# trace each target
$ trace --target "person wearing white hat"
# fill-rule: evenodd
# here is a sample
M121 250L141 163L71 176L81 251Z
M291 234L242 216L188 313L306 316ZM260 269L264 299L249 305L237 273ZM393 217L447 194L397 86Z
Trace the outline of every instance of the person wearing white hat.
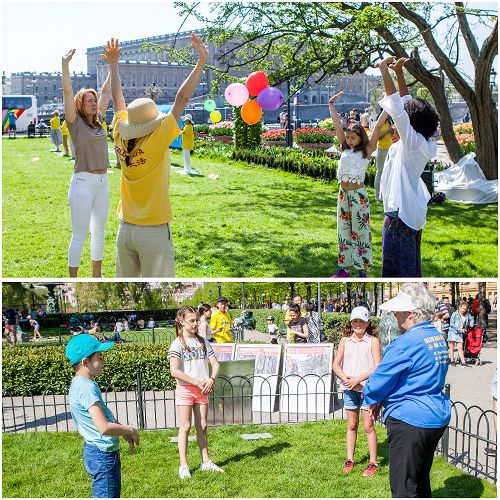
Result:
M194 151L194 136L193 119L191 114L187 114L181 118L185 125L182 129L182 155L184 167L184 173L188 175L192 174L190 158L192 151Z
M332 367L334 372L341 380L341 387L343 391L344 409L346 410L348 426L347 433L347 457L343 467L343 473L351 473L355 466L354 457L360 413L361 412L369 450L369 462L363 473L364 477L372 477L378 470L377 453L377 437L373 422L368 413L368 407L363 397L363 385L381 361L381 351L377 328L371 323L369 310L363 306L358 306L352 310L350 320L344 328L343 335L338 347Z
M431 497L430 474L435 450L451 418L451 403L443 391L449 363L448 350L443 337L431 323L435 308L435 298L422 283L404 283L397 296L381 305L379 309L393 312L403 334L397 338L386 348L381 363L369 378L364 389L365 402L370 406L370 414L375 420L383 406L383 417L388 433L390 468L390 483L392 496L397 498L410 497Z
M170 203L169 189L170 181L170 165L169 145L181 132L178 125L183 110L199 82L208 57L208 49L198 35L192 33L191 38L193 48L198 54L198 62L177 93L171 112L166 115L160 112L153 100L146 98L135 99L126 107L118 67L121 50L118 46L118 40L112 39L108 41L103 58L110 66L111 84L115 115L113 123L114 139L121 168L121 197L118 209L120 221L117 236L116 277L174 277L174 249L170 224L173 218Z

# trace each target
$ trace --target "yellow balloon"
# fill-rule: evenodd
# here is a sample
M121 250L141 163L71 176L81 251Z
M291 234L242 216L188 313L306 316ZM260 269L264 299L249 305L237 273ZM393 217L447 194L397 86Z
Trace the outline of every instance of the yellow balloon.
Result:
M222 117L220 112L217 110L215 110L210 113L210 119L213 123L217 123L221 121Z

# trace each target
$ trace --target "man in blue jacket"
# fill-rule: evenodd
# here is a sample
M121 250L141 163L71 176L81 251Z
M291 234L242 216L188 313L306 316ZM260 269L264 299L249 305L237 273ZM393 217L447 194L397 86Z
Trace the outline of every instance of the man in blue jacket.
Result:
M422 283L404 283L396 297L381 305L380 309L393 312L403 333L386 348L381 363L369 378L364 389L364 397L374 419L383 407L383 418L387 428L389 448L391 493L394 498L413 497L426 498L431 497L430 480L429 476L436 447L451 418L451 407L449 399L443 392L449 361L446 342L430 321L434 313L435 298Z

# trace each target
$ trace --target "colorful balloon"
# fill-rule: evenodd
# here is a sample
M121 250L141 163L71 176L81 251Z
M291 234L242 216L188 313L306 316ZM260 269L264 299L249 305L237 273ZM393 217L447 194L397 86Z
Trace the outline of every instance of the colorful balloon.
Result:
M258 96L260 92L268 86L269 82L267 75L263 71L258 71L250 74L247 79L246 86L251 96Z
M207 112L211 112L215 110L216 108L216 104L214 100L206 100L204 104L204 108Z
M210 113L210 119L214 124L220 122L222 118L221 113L217 110L215 110Z
M241 116L244 122L250 125L256 124L261 120L262 116L262 109L258 103L254 100L249 100L242 106L241 111Z
M273 87L269 87L262 90L257 97L257 101L263 110L274 111L281 107L284 99L282 92L277 88Z
M225 91L225 98L227 102L233 106L241 106L247 101L249 97L249 93L247 88L243 84L239 83L233 83L228 86Z

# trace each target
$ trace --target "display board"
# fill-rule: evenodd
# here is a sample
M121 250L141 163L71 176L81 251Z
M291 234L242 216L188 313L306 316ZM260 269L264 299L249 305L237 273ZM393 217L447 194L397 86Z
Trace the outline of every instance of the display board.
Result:
M230 361L234 359L234 352L236 344L234 343L212 343L211 345L214 351L216 357L219 362L224 361Z
M325 414L330 413L332 378L332 367L334 348L333 343L324 343L320 344L286 344L285 349L283 371L283 377L280 387L280 410L287 412Z
M234 359L236 360L255 359L255 365L253 389L252 411L260 411L271 412L275 410L279 371L280 371L281 349L281 345L249 344L236 344Z

